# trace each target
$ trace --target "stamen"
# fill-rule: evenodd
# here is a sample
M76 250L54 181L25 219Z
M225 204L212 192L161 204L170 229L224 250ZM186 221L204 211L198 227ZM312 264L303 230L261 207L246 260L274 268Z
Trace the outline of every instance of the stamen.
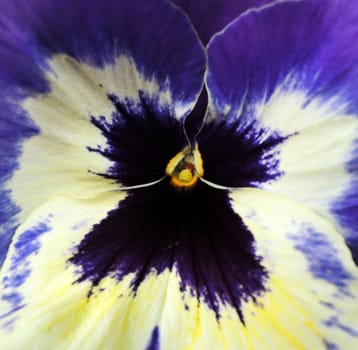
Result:
M179 187L191 187L195 185L200 177L203 176L203 164L200 152L197 145L196 145L194 149L189 146L186 147L169 161L166 170L166 174L171 177L171 182L174 186Z

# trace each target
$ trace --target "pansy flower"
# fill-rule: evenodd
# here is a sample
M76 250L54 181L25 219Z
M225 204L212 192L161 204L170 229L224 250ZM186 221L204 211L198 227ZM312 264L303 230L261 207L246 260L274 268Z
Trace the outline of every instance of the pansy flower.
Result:
M356 264L358 240L358 91L358 8L354 0L251 1L242 1L239 7L229 0L215 18L211 0L197 7L192 1L84 0L2 0L0 19L0 247L1 262L0 287L0 341L2 349L283 349L346 350L358 348L358 273Z

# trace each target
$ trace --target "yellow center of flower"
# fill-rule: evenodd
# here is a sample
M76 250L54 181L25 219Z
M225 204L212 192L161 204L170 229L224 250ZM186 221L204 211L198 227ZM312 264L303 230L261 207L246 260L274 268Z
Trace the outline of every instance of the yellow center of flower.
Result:
M204 174L202 158L197 145L193 148L188 146L186 147L172 158L168 163L166 170L166 175L169 175L171 178L171 184L177 187L191 187L195 185L200 177Z

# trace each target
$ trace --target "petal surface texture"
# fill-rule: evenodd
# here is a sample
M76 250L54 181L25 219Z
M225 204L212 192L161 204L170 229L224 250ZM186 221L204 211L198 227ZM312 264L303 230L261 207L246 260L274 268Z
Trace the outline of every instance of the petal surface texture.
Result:
M188 21L182 13L165 1L154 1L144 4L140 1L95 1L90 4L80 0L62 2L57 4L43 0L36 0L30 3L23 1L14 1L4 5L0 17L0 48L1 52L0 67L0 145L0 205L0 264L4 258L14 230L38 206L58 195L66 194L78 198L91 198L97 194L127 186L148 183L162 178L167 160L182 148L185 142L181 124L186 115L193 107L201 88L205 66L205 54ZM163 149L158 138L170 127L171 146Z
M358 33L358 9L353 1L333 1L291 1L278 3L263 10L253 11L242 16L224 31L213 39L208 49L209 63L207 78L210 103L206 129L214 129L219 124L229 125L233 131L253 140L257 147L246 152L247 160L258 159L261 165L269 169L255 186L294 199L333 221L344 235L357 260L358 224L358 100L356 92L358 81L358 45L353 44ZM217 176L215 171L207 179L229 187L240 185L240 171L234 171L244 162L243 172L250 166L243 158L232 160L232 165L228 169L226 178ZM212 167L221 167L219 162ZM263 151L259 149L266 143ZM258 169L256 160L254 167Z

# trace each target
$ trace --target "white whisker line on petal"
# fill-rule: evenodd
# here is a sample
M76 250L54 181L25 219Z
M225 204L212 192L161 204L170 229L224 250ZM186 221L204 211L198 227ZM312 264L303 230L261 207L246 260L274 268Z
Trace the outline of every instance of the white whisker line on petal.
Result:
M249 88L247 87L246 86L245 92L244 92L242 100L241 100L239 108L236 114L238 119L241 115L243 115L244 111L244 107L247 101L247 97L249 92Z
M218 184L212 182L207 180L202 177L199 177L200 181L201 181L211 187L216 189L225 190L235 190L245 188L243 187L235 187L225 186Z
M117 189L110 191L113 192L124 191L129 190L143 188L152 186L159 183L163 181L167 176L163 176L163 177L159 179L148 183L136 185L130 186L126 186L120 187Z

